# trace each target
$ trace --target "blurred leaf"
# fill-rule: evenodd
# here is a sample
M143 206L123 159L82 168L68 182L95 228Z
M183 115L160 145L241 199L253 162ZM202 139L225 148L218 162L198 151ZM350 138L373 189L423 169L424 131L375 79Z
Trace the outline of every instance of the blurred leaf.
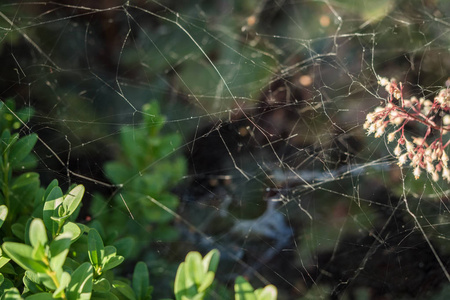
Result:
M6 205L0 205L0 229L1 227L6 219L6 218L8 214L8 207L7 209Z
M12 168L16 168L20 167L20 164L25 157L28 156L34 147L36 143L38 138L36 134L31 134L21 138L11 147L9 160L11 164Z
M106 278L102 278L98 280L94 280L93 291L98 292L105 293L110 291L111 289L111 285L107 279Z
M149 275L147 265L143 262L138 262L135 267L132 279L132 286L136 296L138 300L142 300L146 299L147 289L148 291L149 285Z
M20 294L17 288L10 288L6 290L5 290L3 295L1 299L4 300L19 300L23 299L20 295Z
M11 228L12 233L22 241L24 241L25 233L25 226L23 224L19 223L16 223L12 225Z
M255 293L254 295L254 290L250 283L241 276L238 276L235 281L234 290L235 288L235 299L238 300L257 300Z
M112 282L113 292L118 293L120 297L121 296L122 296L126 299L132 300L136 300L136 297L132 288L127 284L121 281L115 280Z
M91 300L119 300L119 298L117 296L110 292L104 293L98 292L94 292L92 295L92 296Z
M198 287L201 283L205 274L202 264L202 257L200 253L195 251L192 251L187 254L185 261L186 262L185 266L186 278L187 285L191 285L191 281Z
M26 296L26 300L51 300L56 299L51 295L53 294L47 293L41 292L43 293L39 293L31 295L27 297Z
M63 296L65 288L68 286L71 280L71 278L70 274L66 272L62 272L60 277L58 279L60 285L59 286L54 292L53 295L54 298L59 298Z
M255 292L255 294L258 300L276 300L277 298L277 289L275 286L271 285L268 285L261 289L257 289Z

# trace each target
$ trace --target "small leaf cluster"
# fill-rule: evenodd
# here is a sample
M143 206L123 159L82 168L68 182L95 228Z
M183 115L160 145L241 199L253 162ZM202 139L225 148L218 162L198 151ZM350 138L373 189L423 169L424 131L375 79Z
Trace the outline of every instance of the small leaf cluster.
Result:
M179 203L178 197L170 192L170 191L186 173L186 160L173 150L180 147L182 141L180 133L162 133L165 117L161 115L158 103L154 102L143 106L141 111L143 116L142 123L136 126L123 126L120 131L120 147L121 151L119 159L106 163L104 167L107 177L115 184L121 188L113 200L113 209L111 209L111 202L104 199L99 195L95 197L91 207L91 214L103 224L108 224L108 231L116 231L121 235L133 233L136 241L141 244L136 247L137 251L151 240L172 241L177 238L177 231L172 227L167 225L174 219L172 215L152 202L148 197L152 197L164 206L175 211ZM144 229L133 220L139 220L139 223L148 224ZM147 234L151 230L151 235Z
M40 186L39 174L25 171L36 165L36 160L32 151L38 139L36 134L23 135L26 131L21 127L27 118L21 119L27 111L30 115L32 110L20 110L15 114L13 102L0 102L1 149L0 164L0 290L1 299L29 299L33 300L58 299L150 299L151 290L147 266L143 263L137 263L132 283L122 279L116 279L111 270L123 262L124 258L118 254L115 246L105 246L101 237L97 230L75 221L79 211L85 190L82 185L74 186L68 193L64 194L57 181L52 181L45 189Z
M180 264L178 268L175 280L174 289L176 300L203 300L213 285L216 271L219 263L220 255L218 249L212 250L202 258L200 253L192 251L187 254L185 261ZM277 290L275 286L271 285L267 285L266 287L254 290L250 283L242 276L237 276L234 287L236 300L273 300L277 299Z

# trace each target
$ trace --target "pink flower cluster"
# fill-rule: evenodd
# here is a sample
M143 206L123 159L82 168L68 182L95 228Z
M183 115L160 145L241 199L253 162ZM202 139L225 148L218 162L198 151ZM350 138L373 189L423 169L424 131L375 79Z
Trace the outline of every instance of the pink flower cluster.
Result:
M393 151L398 160L398 165L403 166L409 161L414 170L413 173L416 179L420 177L422 170L426 171L434 181L438 181L440 177L450 182L450 172L448 166L449 157L444 149L449 145L450 141L444 142L443 136L450 131L450 91L448 87L440 90L433 101L423 98L412 97L406 100L403 95L403 86L401 82L397 83L395 79L388 80L387 78L379 77L379 85L383 86L389 94L385 107L378 107L372 112L367 114L364 126L368 135L373 134L377 138L383 136L387 127L390 125L397 127L387 135L388 142L396 141L397 145ZM408 122L414 122L423 124L426 128L426 132L423 137L413 137L409 140L405 135L405 127ZM434 140L429 143L430 135L433 131Z

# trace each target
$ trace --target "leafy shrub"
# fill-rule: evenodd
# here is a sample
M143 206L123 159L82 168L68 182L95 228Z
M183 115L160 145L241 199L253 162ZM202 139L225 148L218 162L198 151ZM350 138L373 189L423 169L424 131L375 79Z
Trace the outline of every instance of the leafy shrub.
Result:
M174 241L177 237L177 231L169 225L173 218L171 214L154 204L148 197L154 198L160 203L174 212L178 206L178 198L169 191L186 174L186 160L180 156L162 160L173 153L181 144L181 136L176 133L162 134L161 132L165 119L160 112L158 103L153 102L142 107L143 121L139 127L123 126L120 132L120 147L121 151L119 160L108 162L105 166L105 173L113 183L122 187L113 200L113 205L99 195L96 196L91 207L91 213L100 223L107 224L109 233L115 231L120 235L132 236L138 244L136 248L136 254L151 241L155 240L164 241ZM140 225L144 223L147 227Z
M55 179L45 189L40 186L39 174L32 172L18 173L37 165L32 150L38 139L36 133L19 137L19 133L11 133L11 129L20 129L22 125L20 114L26 114L25 110L13 113L14 106L12 102L5 104L0 102L1 138L0 149L2 154L0 158L0 226L1 236L0 263L0 291L1 299L22 299L37 300L60 299L74 300L85 299L150 300L153 289L149 284L149 272L146 264L140 261L136 264L131 281L123 278L117 278L112 270L124 262L124 258L113 245L106 245L99 231L105 230L100 222L94 223L89 226L75 222L80 209L85 189L81 184L73 187L65 195ZM202 258L198 252L189 252L184 263L179 266L175 280L174 289L176 299L204 299L213 284L215 274L219 261L219 251L213 250ZM248 300L255 299L276 299L276 287L270 286L254 291L250 284L242 277L237 277L235 287L236 299ZM109 169L117 168L130 171L142 163L148 163L141 154L135 152L128 165L124 163L111 163ZM149 159L164 155L163 145L168 143L163 138L151 155ZM175 177L167 172L166 183L161 186L165 189L174 182ZM179 176L184 169L183 162L177 161L179 169L174 175ZM166 216L154 219L163 223L171 219ZM167 139L173 141L175 137L168 135ZM159 129L152 131L156 138ZM144 144L143 136L136 135ZM28 109L28 119L32 111ZM111 243L115 242L110 234ZM157 190L163 194L165 190Z

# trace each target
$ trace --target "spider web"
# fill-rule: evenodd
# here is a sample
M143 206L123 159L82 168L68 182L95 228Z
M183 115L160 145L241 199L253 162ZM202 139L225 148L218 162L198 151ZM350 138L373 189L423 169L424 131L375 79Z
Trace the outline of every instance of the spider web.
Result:
M445 296L448 291L450 251L448 245L448 183L434 182L426 174L416 181L409 167L399 168L387 139L368 137L362 128L367 113L386 101L387 93L376 83L380 75L403 82L407 96L431 97L445 85L450 71L448 5L446 1L337 1L202 1L187 3L172 1L4 1L0 6L0 45L3 68L1 76L1 100L13 99L18 107L32 107L36 112L24 131L39 134L40 143L36 148L41 179L46 184L56 177L65 187L75 182L84 184L89 192L79 222L88 222L109 214L111 209L126 210L126 217L151 236L153 228L132 209L121 192L142 176L180 156L185 158L189 169L172 190L179 200L177 209L170 208L156 196L143 195L155 210L164 210L174 218L170 225L179 235L176 241L153 240L148 244L149 254L134 258L147 261L155 276L175 277L173 271L161 270L158 259L179 263L190 249L204 253L216 247L221 251L222 261L217 276L223 286L231 285L237 275L244 274L257 287L272 283L278 287L279 299L383 299ZM120 158L124 146L118 142L122 127L139 128L148 114L142 107L151 100L158 102L164 116L163 133L175 132L181 136L182 143L120 182L113 182L107 175L106 162ZM101 196L107 207L92 214L88 203ZM407 128L409 136L421 135L421 127L410 123ZM225 290L217 289L212 297L227 299ZM156 296L171 296L170 290L155 291ZM120 196L124 207L111 200Z

